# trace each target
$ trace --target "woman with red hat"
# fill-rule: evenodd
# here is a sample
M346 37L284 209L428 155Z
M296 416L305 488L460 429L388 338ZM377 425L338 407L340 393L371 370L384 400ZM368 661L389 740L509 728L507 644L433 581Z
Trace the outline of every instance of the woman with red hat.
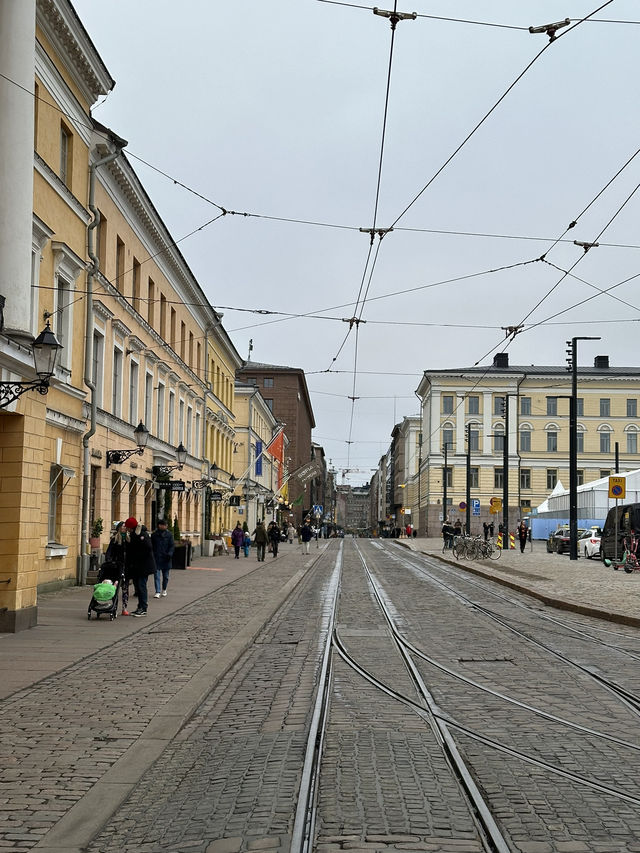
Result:
M153 554L151 537L146 527L138 522L135 517L129 517L124 524L127 534L126 560L127 576L132 578L138 601L138 608L130 615L138 617L146 616L148 604L147 581L148 575L155 572L155 562Z

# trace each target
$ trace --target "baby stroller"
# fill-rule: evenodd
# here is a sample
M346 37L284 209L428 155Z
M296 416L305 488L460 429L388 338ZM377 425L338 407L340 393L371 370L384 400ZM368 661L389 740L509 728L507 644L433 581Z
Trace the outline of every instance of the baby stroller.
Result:
M87 617L90 621L92 611L96 613L96 618L99 619L101 615L108 615L111 622L117 618L117 614L119 595L124 578L124 568L117 563L110 561L105 561L100 568L98 576L98 582L94 587L94 591L88 608Z

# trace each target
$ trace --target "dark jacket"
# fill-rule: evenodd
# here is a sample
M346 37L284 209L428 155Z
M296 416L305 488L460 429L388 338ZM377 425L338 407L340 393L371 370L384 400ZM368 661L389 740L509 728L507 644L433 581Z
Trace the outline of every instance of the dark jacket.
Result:
M156 566L159 569L163 569L170 568L175 548L175 544L173 534L167 529L162 530L156 529L151 535L152 548Z
M154 572L156 567L152 547L151 537L146 527L142 525L138 525L136 529L129 531L129 540L126 547L126 565L127 577L134 578L141 577L145 577Z
M236 526L233 530L231 536L231 540L234 547L242 547L244 543L244 532L241 527Z
M254 541L258 544L266 545L268 540L266 531L263 524L261 523L257 525L253 535L254 535Z
M281 535L279 526L277 524L273 524L269 529L268 534L269 539L274 542L280 542Z
M302 542L309 542L312 537L312 532L311 527L307 524L303 524L301 531L301 536Z
M116 563L122 567L125 565L125 546L123 537L119 533L115 533L112 537L107 548L104 560Z

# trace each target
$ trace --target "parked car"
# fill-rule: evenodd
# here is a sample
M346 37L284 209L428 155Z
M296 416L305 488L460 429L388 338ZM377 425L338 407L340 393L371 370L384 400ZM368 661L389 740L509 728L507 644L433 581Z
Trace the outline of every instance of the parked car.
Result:
M586 558L591 559L600 555L600 547L602 530L598 527L592 527L586 531L586 535L579 539L578 544L578 554L582 555Z
M602 533L600 551L600 557L603 561L607 559L611 560L617 554L622 555L624 548L624 541L625 537L630 539L632 535L640 535L640 503L630 503L611 508L608 513ZM616 547L616 529L618 542Z
M547 553L551 553L557 551L557 539L565 535L568 536L569 532L569 525L564 525L559 527L552 533L549 536L546 543L546 547Z

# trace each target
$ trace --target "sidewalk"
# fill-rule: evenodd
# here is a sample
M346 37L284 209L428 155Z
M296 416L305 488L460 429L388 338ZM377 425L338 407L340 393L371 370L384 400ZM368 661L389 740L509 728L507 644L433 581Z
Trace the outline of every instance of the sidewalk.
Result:
M582 557L575 561L570 560L568 554L546 553L546 541L536 540L527 544L524 554L520 552L518 542L515 550L503 551L499 560L457 561L450 551L442 552L442 538L393 539L413 551L418 551L478 575L490 578L501 584L531 595L548 605L623 624L640 626L640 572L628 574L608 568L598 559L586 559Z
M87 611L93 587L66 587L56 592L41 594L38 598L38 624L32 629L14 634L0 634L0 700L111 645L115 641L139 631L204 596L261 567L253 552L249 558L234 559L232 555L195 558L188 570L172 570L167 597L155 600L153 575L148 580L149 599L148 614L145 618L121 617L110 623L108 616L96 620L95 612L88 621ZM135 598L130 598L131 610L135 609Z

